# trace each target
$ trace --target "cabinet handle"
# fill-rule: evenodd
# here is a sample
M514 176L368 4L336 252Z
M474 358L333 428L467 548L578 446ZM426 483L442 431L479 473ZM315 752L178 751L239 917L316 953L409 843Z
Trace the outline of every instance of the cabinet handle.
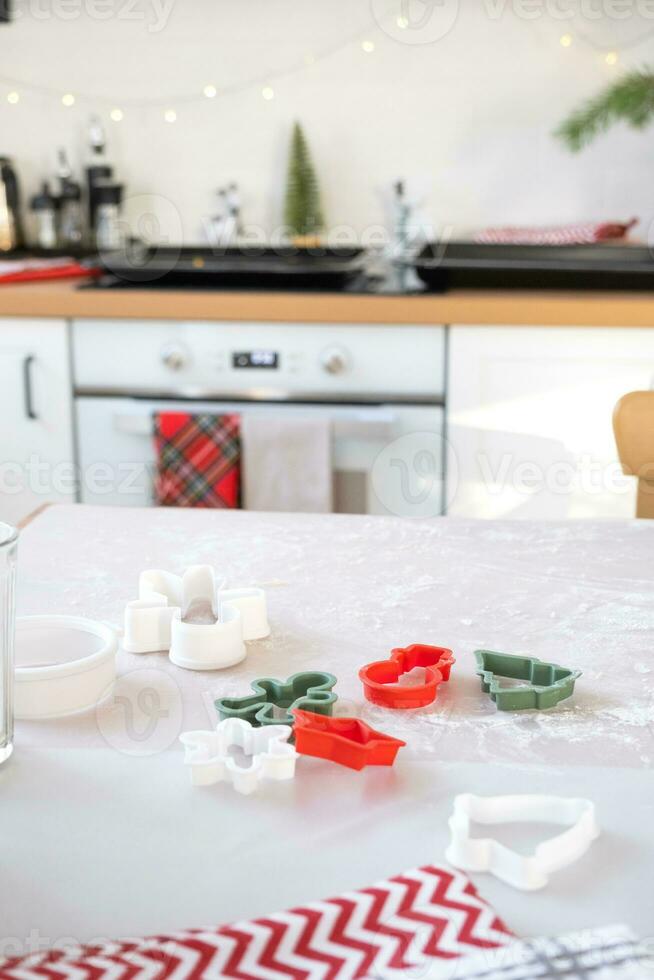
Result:
M24 358L23 365L24 394L25 404L25 413L28 419L36 420L38 417L34 407L32 385L32 366L35 360L34 355L29 355Z

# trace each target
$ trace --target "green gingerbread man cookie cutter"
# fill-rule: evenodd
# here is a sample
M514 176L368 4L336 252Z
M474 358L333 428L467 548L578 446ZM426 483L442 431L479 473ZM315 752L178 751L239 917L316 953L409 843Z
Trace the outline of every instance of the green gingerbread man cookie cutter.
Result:
M573 694L576 679L581 675L581 671L567 669L556 664L543 662L536 658L505 654L487 650L476 650L475 655L477 663L476 673L480 676L482 690L490 696L500 710L549 709ZM512 687L503 686L497 678L524 680L524 684Z
M255 726L288 724L294 726L294 718L290 712L296 708L323 715L331 715L337 696L332 690L338 679L330 673L318 671L296 673L283 682L273 678L258 678L251 682L252 695L238 698L219 698L214 703L221 720L233 717L244 719Z

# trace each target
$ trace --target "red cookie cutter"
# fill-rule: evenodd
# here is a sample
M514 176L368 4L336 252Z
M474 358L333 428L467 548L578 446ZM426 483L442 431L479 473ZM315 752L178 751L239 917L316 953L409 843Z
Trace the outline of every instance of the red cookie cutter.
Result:
M295 716L294 734L296 751L300 754L329 760L358 771L368 765L391 766L400 748L407 744L403 741L377 731L358 719L352 718L323 716L300 709L293 709L291 713Z
M392 651L389 659L368 664L359 670L359 676L363 684L365 696L372 703L389 708L414 708L426 706L434 701L441 682L449 680L451 667L456 662L450 649L420 644L414 644L404 648L397 648ZM410 686L398 684L400 676L417 667L425 668L425 680L423 684Z

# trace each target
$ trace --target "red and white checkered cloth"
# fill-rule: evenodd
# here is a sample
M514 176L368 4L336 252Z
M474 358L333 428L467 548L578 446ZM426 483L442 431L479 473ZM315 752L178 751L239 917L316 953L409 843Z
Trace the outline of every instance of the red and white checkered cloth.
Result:
M370 977L403 979L435 974L429 971L467 954L507 946L515 937L482 898L464 873L427 865L372 886L284 912L215 929L195 930L137 940L127 940L35 953L25 957L0 960L0 980L36 980L40 978L78 980L223 980L353 980Z
M154 424L154 435L157 458L155 489L157 504L167 506L206 508L235 508L239 506L240 484L240 416L231 414L218 415L175 412L155 413Z
M559 226L529 227L510 226L486 229L475 235L475 242L485 244L564 245L589 244L610 240L618 240L624 238L630 229L638 223L638 219L635 218L626 223L605 222L601 223L585 222Z

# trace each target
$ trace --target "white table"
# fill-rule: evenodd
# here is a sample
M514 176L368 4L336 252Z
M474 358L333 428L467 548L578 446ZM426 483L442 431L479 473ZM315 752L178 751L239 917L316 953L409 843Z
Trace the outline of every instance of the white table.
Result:
M626 921L644 937L652 934L654 758L654 522L544 524L454 521L412 522L393 519L71 507L52 507L25 530L20 545L19 614L68 613L120 623L125 602L135 597L138 573L147 567L180 570L192 563L212 563L233 585L262 584L268 591L272 638L252 645L243 664L222 672L192 673L174 668L164 655L119 655L117 696L92 713L54 723L17 723L15 756L0 772L0 955L57 939L151 934L255 916L365 885L415 866L443 862L452 798L457 793L549 792L594 798L603 832L584 859L554 877L545 891L524 895L486 875L473 876L480 889L520 936ZM326 668L337 675L341 711L348 707L378 728L407 739L394 768L354 772L319 760L301 759L294 783L271 785L262 796L242 797L226 786L192 789L177 737L181 731L211 726L214 696L249 693L249 680L261 675L284 677L306 668ZM499 712L480 690L472 653L478 647L523 652L584 670L574 697L550 712ZM377 710L363 701L357 668L413 641L453 647L457 660L451 681L431 707L408 713ZM532 845L544 829L537 828L519 842ZM144 686L151 692L139 708L138 693Z

